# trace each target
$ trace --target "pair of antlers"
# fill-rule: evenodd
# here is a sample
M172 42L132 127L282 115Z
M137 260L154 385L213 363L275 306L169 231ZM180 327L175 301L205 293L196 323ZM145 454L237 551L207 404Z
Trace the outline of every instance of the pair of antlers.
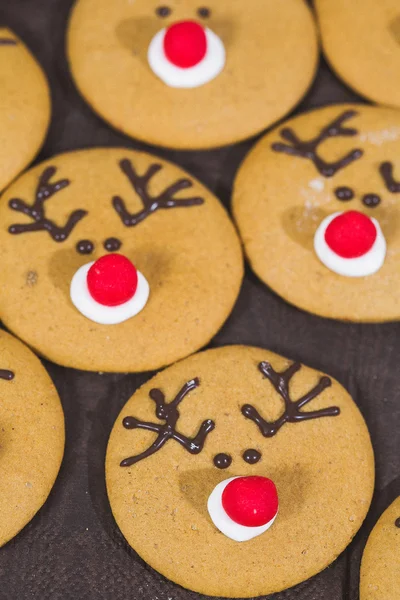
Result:
M135 213L130 213L127 209L124 200L119 196L113 196L112 205L125 226L133 227L158 210L180 207L189 207L203 204L205 200L199 197L176 198L176 194L182 190L192 187L193 183L188 179L182 178L171 185L158 195L152 195L149 190L149 185L154 176L162 169L162 165L156 163L149 166L144 175L139 175L129 159L122 159L119 164L121 170L128 179L143 205L142 209ZM55 242L60 242L66 240L79 221L87 215L87 211L81 209L73 211L68 217L66 223L62 226L57 225L54 221L46 216L46 201L70 184L70 179L61 179L54 182L50 181L56 173L56 167L50 165L41 173L35 192L34 202L30 205L20 198L13 198L8 202L11 209L26 215L31 219L32 223L14 224L9 227L10 234L18 234L35 231L47 231Z

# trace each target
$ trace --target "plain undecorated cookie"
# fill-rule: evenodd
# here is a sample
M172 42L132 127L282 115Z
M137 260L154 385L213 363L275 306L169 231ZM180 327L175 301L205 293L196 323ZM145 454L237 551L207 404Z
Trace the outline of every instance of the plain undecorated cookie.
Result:
M396 320L400 318L400 281L398 274L400 255L400 112L392 109L343 104L317 109L291 119L270 132L255 145L242 164L235 180L232 203L234 216L251 266L260 279L286 300L300 308L321 316L343 320L373 322ZM375 274L353 277L341 275L327 267L320 259L314 248L314 238L324 220L338 212L356 211L376 220L383 233L387 248L383 265Z
M199 593L228 597L251 597L280 591L307 579L326 567L345 549L359 528L368 510L374 486L374 458L368 431L359 410L345 389L333 379L263 349L243 346L230 346L206 351L189 357L158 374L139 389L125 405L116 421L109 440L106 458L106 476L108 495L114 517L128 543L152 567L174 582ZM264 534L245 542L236 542L222 534L213 524L207 510L207 499L217 484L231 476L260 475L273 479L278 490L279 510L274 524ZM176 440L167 438L163 446L156 430L145 431L135 428L135 419L142 421L142 427L158 427L161 435L165 434L165 414L169 411L168 404L174 401L179 413L174 430L170 415L169 424L174 432L188 437L188 448L195 434L203 431L204 448L198 453L192 454ZM245 404L253 405L277 434L264 438L256 423L242 414L241 409ZM283 378L280 385L282 394L288 393L289 410L284 410L283 397L260 370L260 364L274 376ZM308 394L296 422L285 422L283 415L293 414L293 402ZM120 466L121 462L148 450L150 455L128 466ZM223 469L215 467L214 460L221 461L221 452L231 458L230 467ZM260 460L253 465L243 459L244 454L257 459L257 452L261 454ZM310 411L318 411L313 419L303 417ZM210 419L215 427L210 431Z
M71 15L68 34L68 55L73 76L80 91L92 108L115 127L128 135L156 145L183 149L208 148L232 143L251 136L280 119L298 103L311 83L319 59L315 25L311 13L304 0L253 0L247 3L240 0L211 0L205 4L195 0L171 0L166 3L153 0L112 0L78 0ZM188 20L194 21L217 35L225 47L226 63L220 74L203 85L189 89L170 87L151 70L148 59L148 48L157 33L174 23ZM211 58L211 72L215 67L215 60Z
M78 369L126 372L156 369L186 356L208 343L230 314L238 294L243 274L243 262L240 242L233 225L221 204L211 192L179 168L154 156L125 149L103 149L77 151L57 156L35 167L18 179L4 194L0 203L0 261L3 269L0 287L0 315L6 325L40 354L57 363ZM149 284L151 294L140 313L125 321L112 325L99 324L86 316L72 303L70 291L71 282L78 269L101 257L115 253L122 254L130 259Z
M47 373L37 357L22 343L0 329L0 417L1 421L0 440L0 464L1 468L0 489L0 547L12 539L33 517L45 502L56 479L62 459L64 448L64 419L61 404L55 388Z
M32 160L39 150L44 140L50 118L50 94L46 78L40 66L20 39L9 29L0 27L0 80L1 84L0 103L0 191L6 187Z
M400 596L400 499L399 496L386 510L379 519L369 537L363 554L360 577L360 600L398 600Z
M377 103L400 108L400 87L398 81L398 74L400 70L400 3L396 0L316 0L315 5L319 22L324 53L339 77L360 94Z

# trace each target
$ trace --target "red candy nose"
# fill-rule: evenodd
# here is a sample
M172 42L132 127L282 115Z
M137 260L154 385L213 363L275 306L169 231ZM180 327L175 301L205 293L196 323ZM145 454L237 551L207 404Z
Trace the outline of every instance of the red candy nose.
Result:
M98 259L90 268L87 274L87 285L90 293L94 300L103 305L108 306L117 306L126 302L132 298L136 291L138 282L137 270L129 259L120 254L108 254Z
M164 39L164 51L169 61L178 67L185 68L189 68L195 66L204 58L207 48L207 41L204 28L195 21L182 21L171 25L167 30Z
M232 520L241 525L249 527L256 527L265 525L276 516L278 509L278 497L275 484L270 479L260 476L236 477L226 486L222 494L222 504L225 511Z
M349 211L337 216L330 222L325 232L325 240L330 249L343 258L356 258L364 255L372 248L377 236L377 230L372 220L366 215L357 211Z

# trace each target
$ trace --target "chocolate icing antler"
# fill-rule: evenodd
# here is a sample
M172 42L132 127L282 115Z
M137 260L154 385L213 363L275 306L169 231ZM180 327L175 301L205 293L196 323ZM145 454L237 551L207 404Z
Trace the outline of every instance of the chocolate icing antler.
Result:
M324 141L332 137L337 137L341 136L346 137L357 135L358 131L356 129L342 126L344 122L358 114L355 110L347 110L320 131L319 135L310 140L301 140L291 128L285 128L280 131L281 138L290 143L287 144L279 142L272 144L272 149L276 151L311 160L322 176L327 177L331 177L339 171L361 157L363 154L363 149L354 149L342 158L334 162L328 162L321 158L318 153L318 147Z
M340 414L340 410L337 406L313 411L301 412L300 409L320 394L325 389L331 385L331 381L329 377L325 376L321 377L317 385L298 400L294 402L291 400L289 390L289 383L295 373L300 370L301 364L296 362L291 365L283 372L276 372L269 362L264 361L257 365L262 374L271 382L275 389L284 401L285 409L284 413L275 422L268 422L261 416L255 407L249 404L244 405L241 410L242 414L247 418L255 422L264 437L273 437L285 423L289 422L294 423L321 417L336 416Z
M393 176L393 171L394 167L392 163L388 161L380 164L379 171L389 192L394 193L400 193L400 180L396 181Z
M188 207L204 204L204 199L199 197L194 197L178 199L174 197L177 192L192 187L193 183L188 179L184 178L180 179L170 186L157 196L150 195L148 188L150 180L162 169L162 165L156 163L149 166L145 174L140 177L129 159L122 159L119 164L122 171L126 176L137 194L140 198L143 204L143 209L136 213L130 213L126 208L124 200L119 196L113 196L112 203L114 208L120 217L124 225L128 227L134 226L159 209L166 209L178 207Z
M9 201L9 205L11 209L29 216L35 222L27 224L14 224L9 227L10 234L20 234L25 232L40 231L47 231L55 241L60 242L66 240L76 225L88 212L84 210L76 210L69 216L66 224L62 227L58 226L52 221L45 216L45 207L44 203L55 194L69 185L70 181L67 179L62 179L50 184L50 180L56 172L56 167L50 166L43 171L40 177L36 190L34 203L31 205L26 204L22 199L14 198Z
M127 429L143 429L157 433L157 438L149 448L137 455L124 459L120 464L121 467L131 466L141 460L150 456L162 448L162 447L168 440L173 439L182 445L186 450L192 454L197 454L201 452L208 434L215 428L215 424L211 419L204 420L194 438L189 438L176 431L176 426L180 416L178 406L189 392L193 390L200 385L199 379L195 378L185 383L174 399L168 405L165 401L165 395L159 388L152 389L149 393L150 398L155 402L155 414L158 419L165 421L163 424L141 421L131 416L123 418L123 426Z
M11 371L6 369L0 369L0 379L8 380L9 381L13 379L14 379L15 375L14 372Z

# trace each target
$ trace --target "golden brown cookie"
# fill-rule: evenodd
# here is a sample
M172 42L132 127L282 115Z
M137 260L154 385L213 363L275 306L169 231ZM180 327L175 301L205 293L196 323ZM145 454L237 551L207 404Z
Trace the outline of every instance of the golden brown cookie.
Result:
M315 7L317 12L325 55L336 72L346 83L360 94L378 103L400 108L400 87L398 81L398 75L400 68L400 5L398 0L316 0Z
M32 160L43 143L50 118L50 94L46 78L41 68L24 44L10 29L0 27L0 80L1 84L0 103L0 127L1 133L0 156L0 191L6 187Z
M229 315L239 292L243 271L241 246L233 225L219 201L202 185L179 168L154 156L125 149L92 149L63 154L35 167L13 184L3 196L0 205L0 259L2 266L0 289L0 312L3 322L40 354L59 364L80 369L107 371L142 371L156 369L186 356L208 343Z
M163 575L183 586L200 593L228 597L249 597L277 592L307 579L326 567L343 551L359 528L368 510L374 486L374 458L368 431L360 412L345 389L336 381L311 369L259 348L231 345L196 354L158 374L136 392L118 416L110 437L106 459L107 490L113 514L127 541L144 560ZM246 515L247 506L232 505L239 497L237 489L228 489L226 480L236 476L234 486L261 487L266 499L258 492L255 497L246 496L252 513ZM233 524L221 514L221 486L225 487L222 501L224 509L241 513ZM264 508L265 518L261 524L246 525L245 518L262 517ZM279 506L277 511L274 483L277 491ZM261 499L258 511L252 508ZM231 537L239 537L248 541L236 541ZM225 500L231 501L231 506L226 508Z
M398 600L400 596L400 499L399 496L381 516L371 533L364 551L361 567L360 582L360 600Z
M58 395L50 378L38 359L27 347L10 335L0 329L0 462L1 466L0 491L0 547L9 541L30 521L46 500L57 476L62 459L64 447L64 416Z
M158 145L183 149L208 148L232 143L251 136L280 119L298 103L311 83L317 64L318 51L315 26L310 10L303 0L253 0L247 3L240 0L211 0L205 4L195 0L170 0L165 4L157 0L112 0L78 0L71 16L68 35L68 54L72 73L79 89L92 108L115 127L130 136Z
M257 275L277 293L289 302L303 309L322 316L345 320L374 322L400 319L400 281L398 275L400 249L400 112L389 109L358 105L335 105L310 112L294 118L269 133L252 149L239 170L233 191L233 212L250 262Z

